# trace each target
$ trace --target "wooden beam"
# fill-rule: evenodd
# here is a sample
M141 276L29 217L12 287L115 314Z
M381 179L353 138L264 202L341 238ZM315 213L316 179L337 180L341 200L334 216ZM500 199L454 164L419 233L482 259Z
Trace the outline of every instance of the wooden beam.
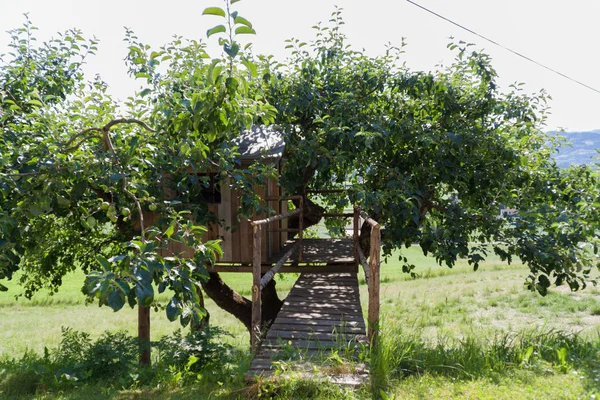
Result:
M300 242L297 242L276 264L273 268L272 268L264 275L260 281L261 291L279 270L292 254L300 244Z
M299 231L298 236L298 241L300 244L300 246L298 250L298 262L302 262L303 248L303 243L302 245L303 239L303 197L301 196L299 200L299 209L300 211L298 221L298 227Z
M368 338L372 348L375 344L379 330L380 302L380 261L381 241L380 226L377 224L371 228L371 243L369 264L370 274L369 272L370 277L368 313Z
M346 273L355 272L355 264L342 263L344 264L335 264L324 266L310 266L312 265L300 266L296 265L282 266L278 273ZM253 266L216 266L209 269L209 272L217 272L246 273L253 273ZM263 264L261 268L261 273L266 273L273 267L267 264Z
M341 189L316 189L312 190L307 190L304 192L309 193L317 194L321 193L323 194L332 193L343 193L347 192L347 190Z
M379 223L374 220L370 217L362 210L360 210L360 216L372 227L380 227Z
M359 251L358 253L359 245L359 216L360 218L359 209L357 206L354 206L353 211L353 246L355 262L358 264L359 262Z
M253 237L253 275L252 298L252 309L251 332L251 349L253 353L257 352L259 347L261 332L261 225L254 225L253 228L254 232Z
M299 195L294 195L290 196L283 197L275 196L266 196L264 199L264 200L269 201L278 201L297 200L299 199L303 196Z
M262 225L280 220L300 213L303 211L299 208L282 214L260 220L252 221L251 223L253 226Z

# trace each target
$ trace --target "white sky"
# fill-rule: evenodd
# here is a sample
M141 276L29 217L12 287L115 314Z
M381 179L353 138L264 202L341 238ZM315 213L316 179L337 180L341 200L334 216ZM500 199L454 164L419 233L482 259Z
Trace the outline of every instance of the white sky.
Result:
M474 43L492 56L494 66L500 75L499 84L505 88L513 82L525 82L527 92L537 92L544 87L552 97L552 114L548 121L548 129L563 128L570 131L600 129L600 95L530 63L426 12L403 0L244 0L233 6L253 24L259 35L246 37L254 43L254 53L270 53L283 60L286 54L284 40L293 37L308 41L314 37L312 27L316 22L328 20L336 4L344 9L345 31L353 48L365 48L370 55L382 54L387 42L399 45L403 36L407 38L408 46L404 55L408 68L429 71L441 62L449 65L454 55L446 47L450 37ZM131 94L138 85L127 77L123 59L127 52L123 40L125 26L131 27L142 41L157 47L169 41L174 33L188 38L205 39L206 30L219 22L215 17L201 17L203 9L209 6L223 6L223 0L172 1L106 0L100 2L65 0L0 0L0 32L19 27L24 21L22 14L28 11L33 22L39 28L38 37L46 39L58 32L77 26L89 37L95 35L100 41L99 53L88 64L86 71L91 75L98 72L109 84L114 95L122 99ZM600 53L599 49L600 29L600 0L415 0L420 4L508 47L600 90ZM9 37L5 33L0 39L0 54L5 52Z

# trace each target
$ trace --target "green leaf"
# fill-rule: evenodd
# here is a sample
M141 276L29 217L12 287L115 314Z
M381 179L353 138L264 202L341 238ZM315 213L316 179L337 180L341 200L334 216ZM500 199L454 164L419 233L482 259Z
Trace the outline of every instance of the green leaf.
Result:
M247 27L252 28L252 23L243 17L242 17L238 15L234 18L234 22L237 24L239 24L247 26Z
M94 217L90 216L86 219L86 222L90 229L95 227L96 223L96 221Z
M166 315L169 320L171 322L178 318L181 312L179 308L177 306L177 300L174 296L172 298L166 307Z
M43 106L43 103L40 101L35 99L32 99L28 101L28 105L29 104L36 106L41 107Z
M167 238L171 238L175 230L176 222L177 221L173 221L170 225L168 229L165 231L165 235Z
M235 42L231 45L228 44L230 43L225 43L223 47L224 50L226 54L230 56L231 58L235 58L237 55L239 51L239 45Z
M125 295L122 291L118 290L114 290L109 296L107 302L109 307L111 307L115 312L120 310L124 305L126 301Z
M5 286L1 284L0 285L0 292L4 292L8 291L8 288Z
M154 292L151 284L145 285L138 283L135 290L136 296L138 300L138 304L145 306L149 306L152 304L154 296Z
M252 27L246 26L240 26L235 29L235 34L256 34L256 32Z
M110 264L106 258L102 255L101 254L97 254L95 257L96 261L100 264L104 272L108 272L110 269Z
M209 7L205 9L204 10L202 14L203 15L214 15L218 16L225 17L226 15L225 11L222 8L218 7Z
M208 38L213 35L218 33L222 33L226 32L226 29L224 25L218 25L212 28L207 31L207 36Z

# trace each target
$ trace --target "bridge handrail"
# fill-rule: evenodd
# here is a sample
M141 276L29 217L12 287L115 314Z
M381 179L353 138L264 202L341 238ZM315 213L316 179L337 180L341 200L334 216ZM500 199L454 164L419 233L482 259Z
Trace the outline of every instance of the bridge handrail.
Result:
M380 302L380 281L381 247L381 225L376 221L370 217L362 210L355 205L354 212L354 240L355 256L362 266L365 274L365 279L367 284L369 297L368 302L368 340L373 345L377 338L379 330ZM359 224L359 216L363 218L365 222L371 226L370 239L370 251L368 263L365 255L359 244L359 238L358 234Z
M298 261L302 260L303 215L303 196L290 196L288 197L266 197L265 201L299 200L299 206L297 209L259 220L251 221L253 228L253 275L252 298L251 343L252 352L256 353L260 342L261 334L261 296L262 290L269 282L295 250L298 249ZM298 234L298 242L261 278L262 268L262 227L274 222L293 216L294 215L299 215Z

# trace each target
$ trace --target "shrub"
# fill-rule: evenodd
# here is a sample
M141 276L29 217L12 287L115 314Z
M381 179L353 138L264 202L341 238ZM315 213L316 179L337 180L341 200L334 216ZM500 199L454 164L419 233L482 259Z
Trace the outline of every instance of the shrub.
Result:
M163 336L155 345L159 352L159 356L161 364L182 367L188 364L189 361L193 356L196 360L190 370L197 371L212 365L221 365L226 363L231 357L233 350L231 345L213 340L226 334L231 335L221 329L214 327L209 327L202 330L189 332L184 336L180 330L175 331L172 336Z

